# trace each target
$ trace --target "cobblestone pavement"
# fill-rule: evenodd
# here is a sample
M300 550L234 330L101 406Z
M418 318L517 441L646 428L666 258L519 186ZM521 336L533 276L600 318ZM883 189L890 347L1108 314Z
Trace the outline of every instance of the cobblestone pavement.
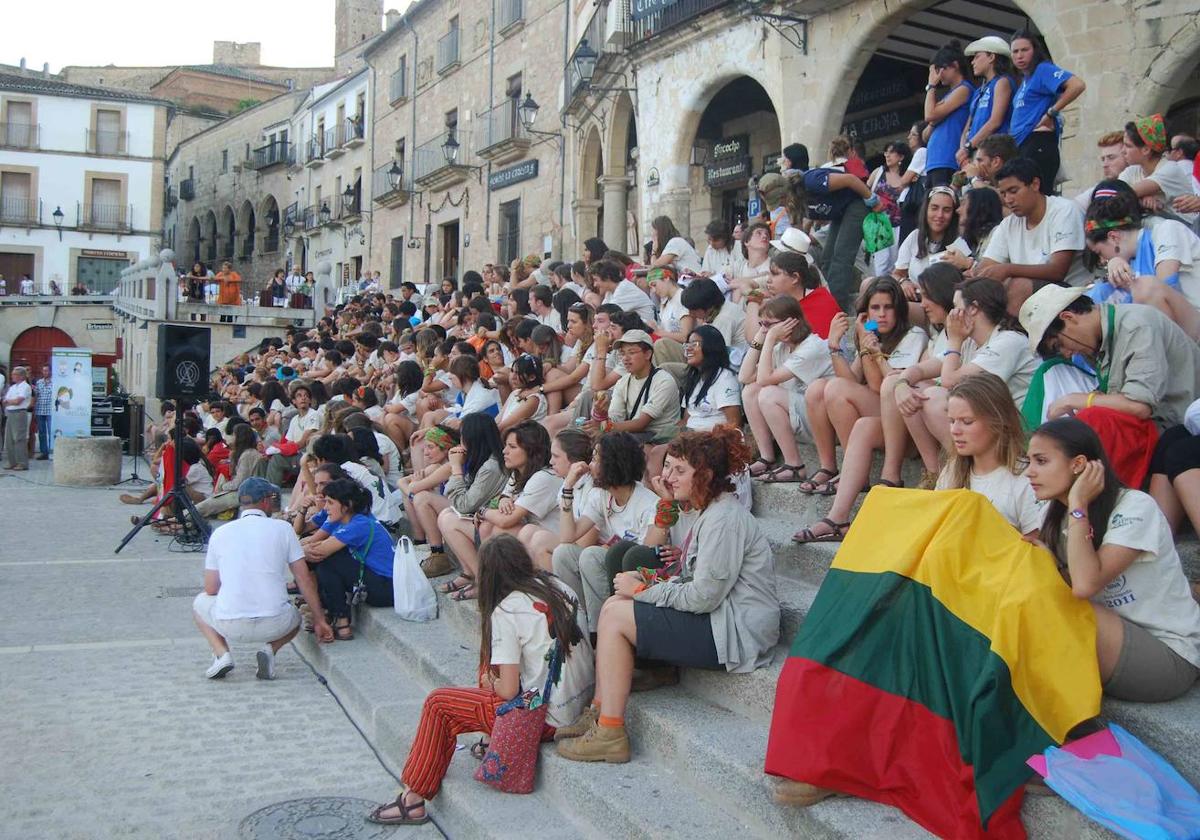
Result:
M60 488L49 485L50 465L32 461L29 474L0 474L0 688L0 839L240 838L239 824L250 814L273 803L310 796L338 796L380 801L394 792L395 783L307 665L290 646L279 653L277 681L255 680L254 648L234 647L237 668L223 681L206 681L202 674L212 655L191 622L190 603L202 580L202 554L171 554L167 541L145 530L119 555L112 554L138 508L120 504L115 490ZM429 825L419 830L387 830L382 836L438 837Z

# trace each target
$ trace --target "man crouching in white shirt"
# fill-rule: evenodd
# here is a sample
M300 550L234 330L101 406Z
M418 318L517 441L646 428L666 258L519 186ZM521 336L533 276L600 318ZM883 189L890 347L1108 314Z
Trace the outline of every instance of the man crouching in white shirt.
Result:
M225 677L235 666L228 642L263 645L257 653L257 678L275 679L275 654L297 634L301 617L286 592L286 569L290 569L305 600L312 607L316 637L322 642L333 641L333 630L325 619L314 579L306 565L302 549L294 531L286 521L270 518L280 498L280 488L264 479L252 476L239 487L240 518L216 530L210 539L205 562L204 591L196 597L193 606L195 622L213 649L214 659L204 675L211 680Z

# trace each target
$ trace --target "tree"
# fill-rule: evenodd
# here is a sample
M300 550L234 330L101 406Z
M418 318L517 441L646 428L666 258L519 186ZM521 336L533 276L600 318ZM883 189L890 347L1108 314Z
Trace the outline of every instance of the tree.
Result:
M260 100L252 98L246 98L238 101L233 113L236 114L260 104Z

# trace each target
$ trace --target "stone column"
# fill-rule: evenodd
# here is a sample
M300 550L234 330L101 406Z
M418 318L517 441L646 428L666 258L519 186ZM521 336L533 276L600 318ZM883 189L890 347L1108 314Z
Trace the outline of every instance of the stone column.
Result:
M600 208L604 205L600 199L575 199L571 204L574 215L575 232L581 253L583 240L595 235L597 228Z
M602 237L609 247L624 252L628 250L627 233L627 200L629 185L628 178L623 176L604 176L599 179L603 190L603 204L604 212Z

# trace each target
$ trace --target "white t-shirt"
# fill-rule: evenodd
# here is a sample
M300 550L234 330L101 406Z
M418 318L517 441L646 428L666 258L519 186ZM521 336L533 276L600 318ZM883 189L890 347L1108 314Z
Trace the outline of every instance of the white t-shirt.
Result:
M986 474L971 473L967 488L986 497L1002 516L1023 535L1040 529L1045 515L1045 503L1039 502L1027 478L1022 474L1014 474L1007 468L1002 466ZM949 489L951 476L947 466L939 476L936 489L940 490Z
M976 349L971 358L971 363L997 376L1006 382L1019 410L1023 403L1033 376L1041 362L1030 349L1028 338L1024 334L997 326L985 344Z
M727 276L735 276L735 272L741 261L730 249L719 249L709 246L705 252L701 264L701 270L714 274L723 274Z
M374 432L380 454L389 463L386 472L386 479L391 487L395 487L401 476L401 460L400 453L394 442L386 435L378 432Z
M775 368L784 367L792 374L792 378L781 383L781 387L794 392L803 393L810 384L819 379L833 375L832 362L826 341L814 332L795 347L791 347L779 341L773 348L773 362Z
M702 270L702 260L694 247L681 237L674 237L668 241L662 250L662 254L674 255L674 264L678 273L696 273Z
M744 357L748 344L744 331L745 311L742 306L727 300L711 323L722 335L725 340L729 353L731 365L738 367Z
M1032 265L1046 264L1053 253L1066 250L1077 252L1065 278L1067 285L1082 286L1090 282L1091 278L1080 257L1085 248L1084 215L1073 201L1050 195L1046 200L1046 211L1042 220L1032 231L1026 227L1026 219L1011 215L1003 219L993 231L982 258L1003 264Z
M14 382L4 393L4 400L20 399L20 402L10 404L6 403L3 407L5 411L11 411L30 410L32 403L32 388L28 381Z
M558 508L563 480L547 468L533 474L519 494L515 494L515 477L510 478L502 494L513 498L515 504L528 512L528 523L553 532L558 533L559 521Z
M1200 607L1193 598L1178 555L1169 525L1152 497L1137 490L1123 490L1110 516L1102 545L1117 545L1138 550L1140 554L1128 568L1092 599L1126 619L1144 628L1189 662L1200 667Z
M552 308L544 315L534 315L528 316L540 324L552 327L557 333L563 333L563 328L560 314L556 309Z
M940 260L944 254L945 249L939 244L931 242L927 243L927 253L925 257L918 257L918 230L912 230L898 247L895 268L907 270L909 279L915 281L928 266ZM960 237L954 240L948 247L953 248L962 254L967 255L971 253L970 246Z
M684 395L684 408L687 413L686 428L696 431L711 431L715 426L728 423L725 413L721 409L732 406L741 406L741 386L734 371L726 368L719 371L702 399L697 403L695 398L703 387L699 381L691 397Z
M371 514L381 522L394 522L398 517L391 499L390 493L382 481L365 466L357 462L347 461L340 465L350 477L371 494L372 500Z
M660 332L679 333L682 328L681 322L683 317L689 316L688 310L681 303L682 292L678 291L674 297L662 302L659 311L658 323Z
M484 385L482 381L477 381L470 386L461 405L450 406L449 410L452 415L463 417L473 413L484 413L494 417L498 416L500 403L498 392Z
M1167 207L1181 217L1190 225L1194 224L1199 214L1193 213L1182 213L1169 207L1176 197L1195 195L1191 161L1174 161L1162 158L1152 174L1146 175L1140 165L1127 166L1118 176L1120 180L1132 186L1143 180L1150 180L1157 184L1163 193L1162 197Z
M305 433L310 430L319 430L322 422L320 412L310 408L303 416L298 413L294 416L289 424L285 437L290 441L298 444Z
M388 403L390 405L400 405L410 416L415 416L418 402L421 396L421 391L418 389L406 395L402 395L398 389Z
M535 599L523 592L513 591L493 610L491 625L491 665L518 665L520 669L520 691L544 690L549 668L549 652L555 641L550 635L547 614L535 609ZM585 624L580 625L582 640L571 649L563 664L560 682L553 687L547 710L547 724L559 727L572 723L591 699L595 688L594 659ZM576 599L560 581L558 585L573 603ZM586 614L581 608L577 614L577 623L586 621Z
M635 311L644 322L654 322L654 311L653 304L650 298L644 291L631 281L622 279L613 291L605 295L602 303L611 303L618 306L624 311Z
M214 479L203 463L199 461L189 467L184 478L185 485L187 489L199 494L204 498L208 498L213 495L214 487Z
M1143 221L1143 236L1148 229L1154 247L1156 267L1161 262L1176 260L1181 264L1178 273L1180 291L1194 307L1200 307L1200 276L1197 276L1197 270L1200 265L1200 238L1188 227L1177 221L1149 215Z
M609 490L594 487L589 491L587 504L583 507L580 516L589 520L596 526L602 543L608 546L622 539L642 543L649 529L653 523L659 497L651 490L638 481L629 499L623 507L618 507Z
M573 515L577 520L581 517L589 496L595 489L591 474L588 472L581 477L576 483L572 498L572 511ZM559 504L561 508L562 494L565 489L565 483L560 489Z
M540 393L535 393L522 398L515 389L509 395L500 411L499 420L502 421L525 400L534 400L538 404L532 415L525 419L535 421L541 421L548 415L546 397Z
M922 176L926 173L927 151L926 147L921 147L914 152L909 165L906 170L905 174L912 172ZM904 201L910 188L906 186L899 196L899 201Z
M303 560L303 550L293 529L287 522L269 517L260 511L251 509L243 512L238 520L214 530L209 540L204 569L218 571L220 584L212 617L219 619L262 618L280 615L288 609L289 601L286 589L289 564Z
M913 326L887 357L887 362L892 369L899 370L909 367L919 362L929 341L929 336L923 327Z
M582 392L590 392L591 388L590 381L591 375L590 366L595 363L597 350L594 342L586 349L579 364L589 365L589 372L580 382ZM621 375L625 373L622 361L617 351L613 348L607 352L604 362L606 375L616 372Z

